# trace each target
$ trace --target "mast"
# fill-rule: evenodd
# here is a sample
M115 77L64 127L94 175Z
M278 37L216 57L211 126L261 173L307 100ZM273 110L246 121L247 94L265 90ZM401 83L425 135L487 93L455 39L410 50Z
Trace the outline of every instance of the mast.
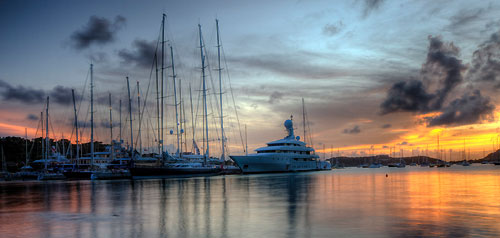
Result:
M158 155L161 155L162 153L162 140L161 135L162 135L160 131L161 131L160 120L160 101L159 103L160 97L159 91L158 72L158 58L155 52L155 67L156 75L155 73L156 79L156 104L157 108L156 112L157 122L157 130L158 138L157 136L158 148Z
M127 83L128 95L129 105L129 109L130 127L130 135L131 141L130 146L131 154L131 158L132 160L134 156L133 143L133 132L132 115L132 111L131 106L132 102L130 94L130 89L129 80L128 76L126 77Z
M111 97L111 93L109 93L109 107L110 127L110 150L111 160L113 160L114 154L114 150L113 135L113 131L112 114L112 108Z
M28 145L27 132L27 128L25 128L25 157L26 161L25 166L28 166Z
M193 153L195 153L195 132L194 119L193 102L192 97L192 93L191 84L189 84L189 89L190 103L191 115L192 133L192 139Z
M45 157L45 152L44 147L45 147L44 145L45 143L43 138L44 134L44 121L43 110L41 113L41 118L40 116L41 122L41 139L42 155L42 159L46 158Z
M180 155L181 147L180 149L179 136L179 123L178 116L179 118L178 112L177 97L176 90L177 92L176 85L176 81L175 66L174 64L173 49L171 45L170 48L171 61L172 73L173 82L174 94L174 102L176 118L176 123L177 143L177 154Z
M220 119L221 125L221 140L222 154L220 159L223 161L225 160L225 143L223 118L224 118L223 110L222 83L221 72L222 70L220 60L220 50L221 44L220 46L219 27L219 23L217 18L216 21L217 38L218 58L218 68L219 86L220 106L220 111L221 115Z
M77 167L78 169L79 157L79 146L78 121L77 115L76 102L74 93L74 89L72 89L72 95L74 110L74 120L76 135L76 157Z
M122 115L121 111L122 107L122 101L120 98L119 103L119 136L120 146L122 142Z
M248 145L247 130L247 126L245 123L245 153L247 157L248 155Z
M138 103L138 120L139 124L138 129L138 134L139 152L141 156L142 154L142 146L141 129L141 119L140 102L140 92L139 81L137 81L137 87L138 93L137 91Z
M204 133L204 144L205 142L205 137L206 139L206 146L204 160L204 164L206 165L207 164L207 160L209 157L209 151L208 130L208 125L207 108L206 93L206 89L205 68L205 58L203 52L202 33L200 24L198 24L199 30L200 50L201 61L202 65L201 69L202 69L203 90L203 94L204 114L204 124L205 128Z
M47 95L46 117L46 136L45 140L46 144L45 159L44 170L45 168L45 174L47 171L47 164L49 156L49 112L49 98Z
M305 108L304 98L302 98L302 103L303 119L303 130L304 142L306 142L306 123Z
M164 143L163 145L164 137L164 131L163 133L164 127L164 101L163 103L164 97L164 48L164 42L165 44L164 38L164 34L165 22L166 14L163 14L162 19L162 31L161 50L161 141L160 139L161 145L161 150L163 154L164 148Z
M91 81L90 79L91 103L91 144L91 170L94 166L94 123L93 116L94 118L93 101L93 64L91 64L90 67L90 75Z

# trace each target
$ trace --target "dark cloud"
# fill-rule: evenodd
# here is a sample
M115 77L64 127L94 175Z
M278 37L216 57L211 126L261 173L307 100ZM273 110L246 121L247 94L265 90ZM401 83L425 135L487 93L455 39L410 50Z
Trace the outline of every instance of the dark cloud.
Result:
M125 64L132 64L139 67L150 68L154 61L155 52L158 48L157 47L157 41L151 41L149 42L145 40L135 40L133 43L134 50L132 51L125 49L120 50L118 53L119 56Z
M423 80L428 82L431 88L433 84L437 84L437 88L438 88L434 94L435 98L429 106L431 110L439 110L450 92L454 88L463 81L462 72L467 68L458 57L460 49L451 42L447 44L443 42L440 37L434 37L430 36L429 38L430 44L428 50L427 59L422 69Z
M34 89L21 86L15 87L4 81L0 80L0 94L3 100L8 101L16 101L28 104L38 103L45 102L47 94L51 101L63 105L70 105L72 102L72 98L71 89L60 85L56 86L51 90L48 93L43 90L39 89Z
M386 98L381 104L381 113L385 114L400 111L419 112L423 113L433 111L437 111L441 109L445 100L453 89L458 85L463 82L462 72L467 68L458 57L459 53L459 49L452 43L445 43L438 37L429 37L429 44L427 58L422 67L421 74L422 80L411 79L411 80L396 82L389 90ZM427 92L432 88L435 88L434 94Z
M39 117L37 115L33 114L28 114L26 118L27 119L31 121L35 121L39 120Z
M386 99L380 105L382 114L386 114L400 111L419 112L424 112L428 111L428 105L431 100L434 96L427 93L422 81L412 79L412 80L396 82L388 91Z
M8 101L18 101L24 103L38 103L44 100L45 92L39 89L34 89L26 87L20 86L15 87L4 81L0 79L0 92L3 100Z
M322 33L327 36L333 36L340 32L344 26L342 22L343 21L339 21L339 22L334 24L330 24L330 23L325 25L322 30Z
M84 49L89 47L93 44L103 45L114 41L116 32L122 28L127 20L123 16L117 15L113 22L105 18L95 16L91 16L87 24L80 30L76 31L71 35L71 39L73 43L73 46L77 49Z
M71 88L69 88L62 86L56 86L51 90L49 94L51 102L55 102L60 104L63 105L71 105L73 101L72 96ZM77 97L76 92L75 93L75 97Z
M357 134L361 132L361 130L358 125L356 125L352 128L347 128L343 130L343 133L346 134Z
M372 11L376 10L383 4L384 0L364 0L363 3L364 3L363 10L363 17L365 17L369 15Z
M500 32L495 32L497 33L492 34L489 40L480 45L479 48L473 54L471 65L467 75L467 79L481 83L488 83L493 85L496 89L500 88Z
M381 128L386 129L391 127L393 125L389 124L385 124L381 126Z
M408 142L407 141L403 141L403 142L396 144L399 146L404 145L408 145Z
M438 116L432 118L428 118L429 126L465 125L480 122L481 120L488 119L493 117L493 111L496 107L490 103L489 97L482 96L479 90L475 90L470 93L466 93L460 98L454 100L447 106L443 108L442 113Z
M269 100L268 101L270 104L279 103L279 101L283 98L284 94L277 91L275 91L269 96Z

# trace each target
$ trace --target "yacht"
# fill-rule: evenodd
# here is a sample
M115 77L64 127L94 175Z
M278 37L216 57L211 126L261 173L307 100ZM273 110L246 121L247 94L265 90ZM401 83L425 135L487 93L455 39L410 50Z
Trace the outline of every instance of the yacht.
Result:
M294 137L293 121L291 119L284 121L284 125L289 135L281 139L267 143L267 146L256 149L256 153L243 156L229 156L241 169L243 173L255 173L278 172L292 172L303 171L326 170L331 170L331 164L326 161L320 161L313 148L307 147L305 142L300 141L300 137Z

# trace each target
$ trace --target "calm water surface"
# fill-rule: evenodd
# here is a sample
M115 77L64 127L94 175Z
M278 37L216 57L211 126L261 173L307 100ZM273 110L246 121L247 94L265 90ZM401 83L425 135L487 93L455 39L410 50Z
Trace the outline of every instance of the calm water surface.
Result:
M423 237L500 237L500 166L486 165L474 165L469 167L455 166L448 168L422 168L418 167L367 169L355 168L322 172L255 175L240 175L178 179L122 181L0 182L0 237L258 237Z

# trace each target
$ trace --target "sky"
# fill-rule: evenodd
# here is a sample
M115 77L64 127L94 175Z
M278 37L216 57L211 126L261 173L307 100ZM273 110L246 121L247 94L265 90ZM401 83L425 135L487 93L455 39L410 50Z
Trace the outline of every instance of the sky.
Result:
M500 85L500 3L493 1L401 1L375 0L331 1L199 1L0 1L0 136L23 136L26 127L29 137L40 136L40 112L45 110L46 95L50 97L51 138L74 138L73 125L74 116L71 89L76 93L79 122L85 140L89 139L89 66L94 64L96 139L109 143L109 94L112 95L113 138L118 139L119 101L122 100L122 137L128 144L130 133L126 77L130 77L134 132L137 141L139 118L137 112L137 82L140 82L142 145L152 151L157 137L156 95L154 57L160 37L162 14L166 13L165 36L165 144L176 145L175 108L170 50L172 46L176 72L178 104L182 105L180 122L186 149L190 151L194 121L196 140L202 145L200 93L201 85L201 67L198 23L202 29L208 87L209 139L214 154L220 153L220 113L217 109L219 92L215 18L219 20L222 58L222 84L224 117L230 154L242 154L245 128L246 124L249 151L255 149L270 141L285 136L283 121L293 116L296 134L303 137L302 102L304 98L307 120L307 141L322 155L356 156L374 154L425 155L461 161L464 154L477 159L499 147L498 92ZM194 120L191 119L190 86L192 91Z

